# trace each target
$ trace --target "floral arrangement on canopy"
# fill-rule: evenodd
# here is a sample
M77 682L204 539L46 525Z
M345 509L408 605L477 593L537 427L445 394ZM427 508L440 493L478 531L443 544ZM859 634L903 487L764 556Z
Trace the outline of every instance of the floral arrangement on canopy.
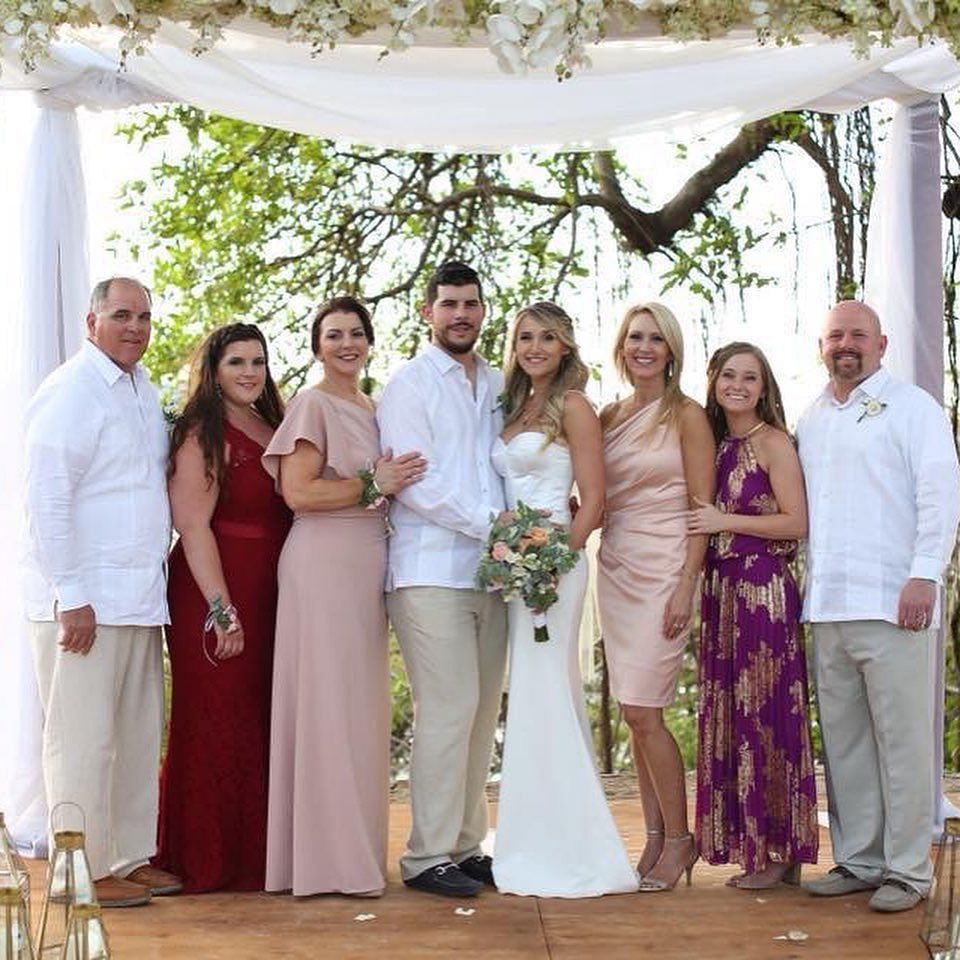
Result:
M607 36L627 33L645 19L664 35L681 41L719 37L740 28L755 29L759 42L796 43L803 34L814 32L833 38L848 38L858 54L864 55L874 45L888 45L897 37L908 36L923 41L941 38L949 42L954 53L960 53L960 5L952 0L755 0L0 0L0 24L5 35L16 40L22 65L29 71L45 56L60 27L111 25L123 31L119 47L121 62L130 54L143 51L164 19L189 25L196 33L195 54L201 54L215 45L226 26L243 17L252 18L286 30L291 40L309 44L317 52L369 33L383 38L384 52L402 50L414 44L425 31L439 28L449 31L461 43L483 36L503 71L518 72L533 68L553 68L560 80L589 65L589 47Z

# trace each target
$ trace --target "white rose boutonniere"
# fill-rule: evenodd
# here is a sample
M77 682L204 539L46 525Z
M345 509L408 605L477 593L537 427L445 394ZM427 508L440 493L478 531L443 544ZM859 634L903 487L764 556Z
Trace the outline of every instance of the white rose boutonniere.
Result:
M880 415L887 408L887 403L872 397L866 397L860 401L861 412L857 420L858 424L866 418L871 418Z

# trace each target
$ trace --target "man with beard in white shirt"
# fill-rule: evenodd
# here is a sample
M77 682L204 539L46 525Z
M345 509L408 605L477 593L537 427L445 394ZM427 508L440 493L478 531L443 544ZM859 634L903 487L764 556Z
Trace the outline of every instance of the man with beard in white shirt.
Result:
M49 808L66 801L80 805L86 817L86 848L98 901L106 908L148 903L151 894L175 893L182 887L178 878L149 865L156 848L159 758L163 717L162 626L167 620L165 565L171 531L166 487L167 433L156 390L139 362L148 345L151 331L151 296L139 281L114 277L95 286L86 320L87 338L79 352L44 380L28 407L26 419L26 510L28 546L25 580L37 680L44 713L42 766Z
M473 351L485 314L481 282L474 269L458 261L441 264L428 284L422 312L431 329L431 344L390 378L379 403L378 416L383 449L418 449L429 465L424 479L397 494L390 513L395 534L390 539L387 606L405 662L415 705L410 781L413 824L407 850L401 860L401 875L408 886L437 894L460 897L477 895L484 883L493 885L492 860L479 849L487 830L485 789L501 697L506 651L506 612L500 595L476 589L474 573L493 518L504 509L502 482L491 462L492 445L503 424L499 404L503 378Z
M834 869L805 886L815 896L834 896L873 889L869 907L882 913L911 909L928 893L932 875L929 852L932 811L932 662L941 612L942 575L952 553L960 508L960 476L950 427L941 407L922 389L894 378L880 365L887 343L876 312L862 302L842 301L829 312L820 339L821 356L831 378L827 386L801 418L796 434L807 486L810 522L804 619L812 624L819 712L825 756Z

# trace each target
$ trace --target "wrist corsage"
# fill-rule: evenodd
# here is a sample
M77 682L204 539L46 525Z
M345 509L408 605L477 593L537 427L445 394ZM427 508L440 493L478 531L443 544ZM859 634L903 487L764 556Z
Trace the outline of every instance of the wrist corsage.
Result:
M217 660L210 655L206 646L206 634L213 630L215 626L219 626L224 633L231 634L240 630L240 623L237 610L233 604L224 605L220 595L216 594L209 600L208 612L203 627L202 647L204 654L210 663L217 666Z
M358 470L357 476L361 479L363 486L359 503L369 509L374 509L386 502L386 496L379 487L376 481L374 470L370 467Z

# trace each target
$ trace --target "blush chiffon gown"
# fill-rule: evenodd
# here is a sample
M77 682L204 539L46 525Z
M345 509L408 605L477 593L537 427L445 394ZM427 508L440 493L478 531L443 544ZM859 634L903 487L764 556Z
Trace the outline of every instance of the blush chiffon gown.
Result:
M386 566L386 532L384 510L353 506L337 510L298 512L280 558L271 740L266 889L304 895L326 893L377 894L385 887L389 796L390 702L387 627L383 592ZM312 444L324 458L323 478L350 479L379 458L379 435L373 411L311 387L294 398L263 459L267 470L276 478L282 457L292 452L299 440Z

